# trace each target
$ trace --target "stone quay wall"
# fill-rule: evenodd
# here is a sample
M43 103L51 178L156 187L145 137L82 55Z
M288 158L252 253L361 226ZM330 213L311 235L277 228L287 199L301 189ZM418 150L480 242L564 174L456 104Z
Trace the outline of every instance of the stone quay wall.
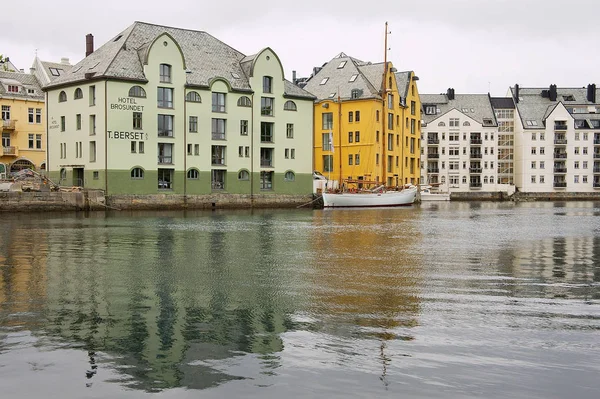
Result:
M0 212L35 212L58 211L102 210L106 209L104 202L104 195L102 191L68 192L30 192L13 191L9 192L0 192Z

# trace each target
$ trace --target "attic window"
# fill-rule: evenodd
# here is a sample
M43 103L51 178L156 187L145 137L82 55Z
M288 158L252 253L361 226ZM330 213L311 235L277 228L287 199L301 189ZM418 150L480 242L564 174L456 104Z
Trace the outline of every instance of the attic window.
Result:
M562 96L564 101L575 101L575 99L573 95L564 95Z
M493 124L493 123L492 119L484 118L483 121L484 124L488 124L489 125Z
M122 35L119 35L112 41L115 42L119 41L122 37Z
M334 98L336 94L337 93L331 93L329 96L329 98Z
M238 73L232 72L231 73L232 77L235 79L240 79L240 75Z
M435 115L436 113L436 107L434 106L425 106L425 114L428 115Z
M470 122L466 121L464 123L463 121L463 126L470 126Z
M7 90L8 92L17 93L19 92L19 86L15 85L8 85L8 89Z
M349 80L349 82L353 82L357 79L358 75L359 74L355 74L351 76Z
M469 111L469 109L467 108L463 108L460 110L464 113L468 113Z
M351 98L354 99L358 99L362 94L362 90L358 89L352 89L351 92Z
M72 72L73 73L75 73L79 71L80 69L81 71L82 66L80 66L78 67L73 69Z
M30 88L28 88L27 91L28 94L35 94L35 90Z
M55 68L49 68L49 70L52 76L60 76L60 71L62 70Z
M320 85L325 85L329 79L327 76L326 78L324 78L321 80Z
M95 68L95 67L99 65L99 62L97 62L97 63L90 67L89 70L91 70Z
M526 123L527 126L538 126L537 121L533 120L527 120Z
M341 61L337 68L337 69L341 69L344 68L345 64L346 66L347 61Z

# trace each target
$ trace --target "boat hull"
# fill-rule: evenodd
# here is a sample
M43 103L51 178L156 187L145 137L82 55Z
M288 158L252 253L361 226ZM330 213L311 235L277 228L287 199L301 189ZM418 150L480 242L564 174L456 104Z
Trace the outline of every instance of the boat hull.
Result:
M421 201L450 201L450 194L446 193L421 193L420 196Z
M416 194L416 190L412 189L407 190L379 193L323 193L323 197L324 207L328 208L335 207L381 207L404 206L410 205L415 202Z

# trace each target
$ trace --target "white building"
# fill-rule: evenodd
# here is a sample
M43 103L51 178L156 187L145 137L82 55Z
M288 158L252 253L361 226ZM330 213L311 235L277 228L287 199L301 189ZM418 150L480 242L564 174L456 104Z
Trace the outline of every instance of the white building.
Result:
M266 48L254 55L246 56L205 32L188 30L136 22L94 51L92 37L88 34L85 58L47 83L48 135L48 167L51 178L64 183L105 190L110 195L170 193L192 195L225 193L252 195L263 194L310 195L312 191L312 154L313 96L285 79L281 62L273 50Z
M600 192L600 105L596 102L600 94L594 83L582 88L557 88L555 84L545 88L523 88L516 85L510 88L509 93L516 104L515 125L515 183L519 191L530 193L587 193Z
M422 109L421 184L439 184L440 190L454 192L491 192L506 191L506 187L502 188L498 184L498 125L489 95L485 94L455 94L454 89L448 89L447 93L436 95L427 94L421 95Z

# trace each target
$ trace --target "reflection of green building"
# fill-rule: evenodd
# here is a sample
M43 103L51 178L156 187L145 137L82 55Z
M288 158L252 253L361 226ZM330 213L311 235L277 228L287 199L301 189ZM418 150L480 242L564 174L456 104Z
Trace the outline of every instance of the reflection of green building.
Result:
M53 328L51 333L68 341L81 342L92 358L99 351L116 357L114 362L123 367L123 373L133 376L132 385L147 390L181 386L201 389L235 377L226 375L210 367L210 361L216 361L245 353L257 353L265 369L276 367L269 355L281 351L283 344L279 335L290 325L287 315L295 311L298 299L289 297L283 287L292 276L289 269L284 272L278 269L287 262L277 254L286 254L285 241L274 239L276 218L250 216L252 230L248 231L248 224L235 222L245 216L231 218L215 214L201 219L151 219L156 223L138 227L135 219L106 219L107 229L85 228L85 222L78 231L59 230L65 237L62 244L53 248L48 257L48 317ZM295 241L296 250L303 251L304 243ZM77 247L78 256L63 256L74 252ZM65 238L78 236L75 242Z

